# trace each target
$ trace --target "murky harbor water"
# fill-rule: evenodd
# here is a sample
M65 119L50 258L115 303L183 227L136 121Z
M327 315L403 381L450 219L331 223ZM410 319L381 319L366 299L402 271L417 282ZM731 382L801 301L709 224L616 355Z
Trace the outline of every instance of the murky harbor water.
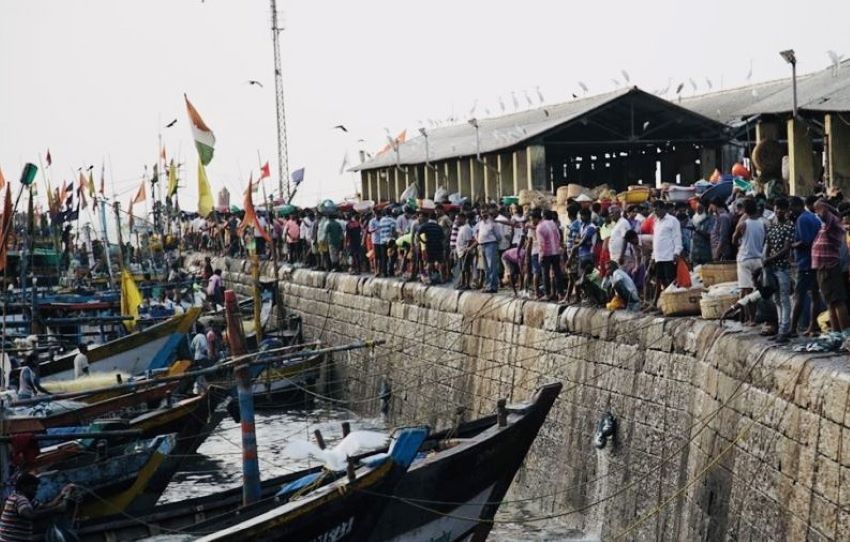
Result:
M311 440L315 429L319 429L329 445L342 437L341 423L349 420L352 430L387 430L381 418L356 419L348 412L341 410L316 409L308 411L258 412L256 416L256 426L260 469L263 477L269 477L308 467L312 464L309 460L294 460L283 455L288 442L294 439ZM176 474L160 501L164 503L207 495L213 492L241 485L241 439L240 426L228 417L201 447L190 469ZM588 540L572 530L549 525L497 523L488 540L498 542L521 541ZM525 503L506 504L501 507L497 518L507 519L534 515ZM190 540L191 538L173 537L158 537L148 540Z

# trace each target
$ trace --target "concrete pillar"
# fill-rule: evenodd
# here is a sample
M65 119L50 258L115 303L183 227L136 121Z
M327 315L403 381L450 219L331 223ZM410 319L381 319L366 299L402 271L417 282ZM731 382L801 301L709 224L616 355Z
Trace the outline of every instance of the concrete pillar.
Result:
M804 121L792 118L787 121L789 162L789 191L791 195L808 195L813 187L815 172L811 139L807 132L807 128Z
M527 167L527 152L524 148L513 152L513 164L512 164L514 183L514 193L518 195L520 190L530 188L531 186L529 179Z
M838 187L846 195L850 194L850 127L840 118L835 114L825 114L825 133L828 146L828 177L830 186Z
M486 198L484 171L485 171L484 164L475 157L471 157L469 160L471 188L470 198L474 201Z
M714 170L718 168L718 162L717 149L704 147L700 151L700 174L702 179L708 180L714 171Z
M772 139L778 141L781 139L780 126L777 122L758 122L756 125L756 141L760 142L767 139Z
M461 195L470 198L472 197L471 170L469 160L463 159L457 159L457 165L459 185L459 191Z
M387 181L385 177L381 176L381 170L377 168L374 172L375 178L375 201L376 203L387 198Z
M509 153L505 154L499 154L497 158L497 167L499 174L500 191L502 196L513 195L517 193L514 186L514 176L513 153Z
M435 187L433 181L433 173L429 164L425 164L423 168L423 183L422 187L423 193L423 198L433 199Z
M526 150L527 164L527 173L529 185L532 189L544 191L548 190L549 186L546 168L545 149L544 145L529 145Z
M499 180L498 169L498 155L488 155L483 158L484 162L484 187L485 197L489 200L499 201L500 193L500 188L498 184Z

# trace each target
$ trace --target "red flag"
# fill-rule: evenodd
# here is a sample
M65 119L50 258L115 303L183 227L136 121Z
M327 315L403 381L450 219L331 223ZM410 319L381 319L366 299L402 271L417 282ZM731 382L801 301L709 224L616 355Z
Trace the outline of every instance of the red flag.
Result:
M48 166L52 165L52 159L51 154L48 147L45 159Z
M12 202L11 185L7 182L2 218L0 218L0 235L3 235L0 239L0 270L5 269L7 261L7 245L9 238L8 232L12 226Z
M268 233L261 225L256 214L254 207L252 196L253 191L251 185L252 183L249 179L249 184L245 194L244 205L244 217L239 226L240 233L246 227L251 225L268 242L272 241Z
M133 203L139 203L145 200L146 198L145 179L143 179L139 188L136 194L133 199Z
M262 166L260 170L260 176L258 180L262 180L262 179L270 177L270 170L269 163L267 162Z

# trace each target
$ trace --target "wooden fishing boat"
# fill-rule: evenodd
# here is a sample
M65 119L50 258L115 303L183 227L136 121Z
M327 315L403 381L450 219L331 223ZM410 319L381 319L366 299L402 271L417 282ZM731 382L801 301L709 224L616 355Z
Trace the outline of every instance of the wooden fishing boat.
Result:
M175 316L165 321L145 329L97 346L90 347L87 355L91 372L109 372L135 375L148 371L167 367L174 361L179 344L186 341L186 336L201 313L199 308L191 308L183 314ZM73 360L78 351L73 351L51 361L40 363L40 374L43 381L73 379Z
M68 466L39 474L40 482L36 498L42 502L48 502L57 496L65 485L73 484L83 489L77 513L79 517L94 518L124 512L137 496L143 491L169 454L173 453L176 443L176 435L170 434L120 447L94 462L78 466Z
M505 408L503 415L489 416L430 434L418 449L420 456L391 493L385 493L376 507L382 509L379 520L373 524L369 535L357 539L373 540L459 540L474 534L485 537L490 527L485 521L493 517L514 476L561 389L561 383L541 387L529 403ZM163 533L205 534L218 529L235 518L247 519L260 510L264 513L276 506L285 506L285 500L278 494L282 488L325 472L321 466L263 481L260 501L247 510L241 506L242 488L238 487L212 495L157 506L148 514L132 518L117 516L79 523L76 532L81 541L104 542L115 540L135 540ZM420 505L423 510L398 501L391 496L403 497ZM354 459L364 462L373 454L363 454Z
M147 403L157 403L168 396L181 384L177 381L170 381L137 391L132 390L116 397L88 405L79 403L76 408L68 407L57 408L55 413L49 412L42 416L13 415L5 417L4 426L6 434L27 433L36 433L43 432L50 428L86 425L102 416Z
M374 541L439 541L485 540L492 526L492 520L546 417L562 388L561 382L540 387L528 403L506 407L503 415L489 416L459 427L458 431L442 433L447 439L428 439L435 447L425 451L428 456L411 467L384 508L381 516L367 540Z

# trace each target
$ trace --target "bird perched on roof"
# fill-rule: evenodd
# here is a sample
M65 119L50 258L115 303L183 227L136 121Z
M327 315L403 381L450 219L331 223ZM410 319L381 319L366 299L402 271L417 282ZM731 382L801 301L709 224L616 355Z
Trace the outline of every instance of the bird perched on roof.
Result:
M544 101L544 97L541 91L539 86L536 86L535 89L540 104L543 104L545 100Z
M524 92L524 97L529 108L533 106L533 103L530 96L528 91L526 89Z
M828 50L827 53L830 59L832 67L832 75L836 76L840 68L841 62L845 55L839 55L833 50Z
M519 104L515 91L511 91L511 95L514 108L516 112L519 108Z
M246 83L253 86L254 85L259 86L260 88L264 88L263 87L262 83L256 80L250 80Z
M170 122L164 126L167 128L173 127L178 121L176 118Z
M340 124L333 127L333 129L338 129L344 132L348 133L348 129L343 125Z

